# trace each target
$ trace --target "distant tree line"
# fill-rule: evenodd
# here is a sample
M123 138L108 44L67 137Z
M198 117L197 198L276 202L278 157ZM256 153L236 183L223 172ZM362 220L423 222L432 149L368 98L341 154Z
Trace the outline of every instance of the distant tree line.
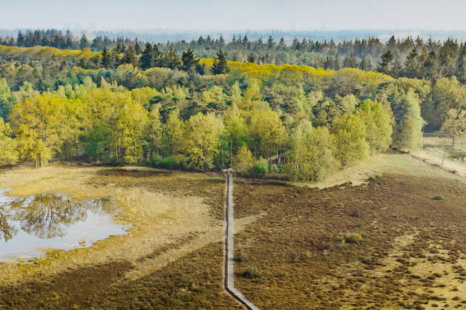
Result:
M286 44L284 37L278 38L269 37L250 40L247 35L234 36L228 44L221 35L216 39L201 36L196 40L187 41L183 40L171 42L147 43L137 39L119 37L115 39L99 36L89 41L84 33L80 38L68 32L64 33L58 30L38 30L21 32L15 37L0 38L0 45L26 47L39 46L49 46L61 49L81 49L89 48L94 52L106 51L101 62L94 58L94 62L86 63L84 58L79 65L84 68L108 68L115 67L123 63L131 63L144 69L155 67L181 68L180 57L189 50L198 58L214 58L220 50L224 51L226 60L264 64L296 64L335 70L343 68L357 68L367 71L376 70L394 77L424 78L433 81L443 77L456 76L460 82L466 83L466 45L450 38L442 42L431 39L425 40L419 37L415 39L409 37L402 39L392 36L385 44L375 37L359 38L337 42L329 40L294 39L291 44ZM141 64L137 59L142 53L155 55L152 61L145 57Z

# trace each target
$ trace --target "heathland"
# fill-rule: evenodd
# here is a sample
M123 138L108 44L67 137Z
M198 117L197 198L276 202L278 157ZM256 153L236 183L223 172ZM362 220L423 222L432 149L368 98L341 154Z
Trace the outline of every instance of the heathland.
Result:
M126 225L128 234L117 235L67 252L56 248L44 249L45 255L25 261L0 263L0 309L226 309L239 307L222 289L223 251L224 180L219 170L232 167L236 171L234 195L236 228L236 286L262 309L419 309L441 307L463 307L466 276L464 226L464 197L463 138L466 130L465 93L462 75L465 47L451 40L438 44L423 45L423 55L416 55L414 40L404 67L400 67L401 45L389 41L383 47L376 73L368 67L353 68L300 66L292 64L257 64L252 53L246 62L234 61L219 48L214 58L198 59L191 48L180 52L173 47L162 50L150 44L143 50L135 44L127 48L64 50L48 47L0 47L0 188L9 190L6 195L27 200L31 195L64 194L70 202L104 198L120 208L113 222ZM43 205L29 209L31 216L19 229L24 230L42 223L41 229L55 229L65 211ZM12 207L6 206L0 212L0 242L15 240L9 228Z
M236 228L236 286L262 309L400 309L429 309L438 306L463 307L466 273L464 218L464 178L403 154L384 153L346 171L337 173L323 183L300 183L299 187L287 183L257 179L236 178L234 194ZM47 192L64 192L74 199L113 197L122 208L117 220L133 224L129 235L112 237L89 248L66 252L54 251L30 264L2 264L1 306L6 309L235 309L237 304L222 291L224 180L220 177L181 172L177 173L134 167L128 169L95 167L83 165L63 165L58 163L42 169L25 168L2 171L0 183L11 187L13 196Z

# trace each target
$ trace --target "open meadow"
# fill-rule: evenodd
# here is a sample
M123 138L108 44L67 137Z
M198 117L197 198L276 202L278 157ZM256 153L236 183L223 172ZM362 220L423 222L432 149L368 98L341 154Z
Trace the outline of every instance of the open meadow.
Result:
M325 183L302 183L298 186L284 182L236 178L234 182L236 287L261 309L430 309L449 307L466 308L466 237L465 179L406 155L394 153L384 153L348 170L336 174ZM110 237L89 247L65 251L46 249L46 256L24 262L5 262L1 264L0 309L234 309L240 306L222 290L223 268L223 219L225 182L221 177L135 167L111 168L56 163L44 169L19 168L3 170L0 176L0 187L9 187L11 196L23 196L42 193L64 193L73 200L109 198L121 209L113 220L128 225L128 234Z

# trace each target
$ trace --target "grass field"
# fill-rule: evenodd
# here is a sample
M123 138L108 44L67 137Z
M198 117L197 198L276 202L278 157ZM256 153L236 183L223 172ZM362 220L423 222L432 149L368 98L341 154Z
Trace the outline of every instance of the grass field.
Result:
M343 172L322 183L293 184L242 179L235 179L234 199L238 230L235 237L236 255L236 287L261 309L421 309L466 308L466 232L465 179L406 155L387 153L374 158L365 164ZM110 238L89 249L81 249L64 253L52 253L38 265L18 266L10 264L0 266L3 284L0 288L0 309L237 309L238 305L222 292L223 249L221 241L223 229L224 179L197 174L175 173L138 168L119 169L55 164L45 169L5 171L0 176L0 187L13 188L13 195L24 195L46 191L63 192L77 199L92 197L113 197L122 208L118 221L134 224L128 236Z

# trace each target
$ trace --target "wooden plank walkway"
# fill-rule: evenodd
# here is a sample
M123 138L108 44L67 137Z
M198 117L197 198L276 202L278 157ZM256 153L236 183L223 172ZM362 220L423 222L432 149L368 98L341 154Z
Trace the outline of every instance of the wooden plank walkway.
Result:
M224 288L229 294L231 296L248 309L253 310L258 310L260 309L256 306L240 292L234 287L234 223L233 200L233 178L231 174L228 174L226 179L225 200L225 226L224 249L224 262L226 266L226 270L224 270Z

